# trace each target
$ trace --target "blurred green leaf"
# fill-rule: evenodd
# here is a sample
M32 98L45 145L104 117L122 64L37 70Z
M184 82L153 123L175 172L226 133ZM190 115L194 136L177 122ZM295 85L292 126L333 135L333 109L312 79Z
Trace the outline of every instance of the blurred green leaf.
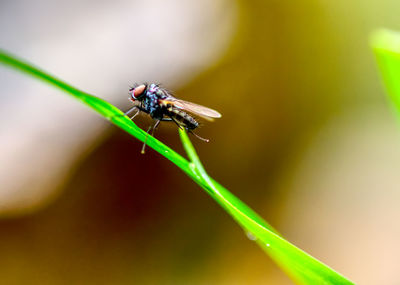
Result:
M383 79L384 83L386 87L389 98L393 104L400 120L400 33L385 29L374 31L371 37L371 45L375 54Z
M250 238L258 243L261 247L292 279L301 284L354 284L319 261L293 245L282 237L266 222L246 205L221 185L208 176L195 151L185 131L180 130L180 136L185 149L189 157L189 161L152 136L148 136L147 145L155 150L175 164L190 177L201 187L238 222ZM5 52L0 50L0 62L46 82L68 93L93 109L119 127L143 142L145 139L146 133L127 117L119 109L99 98L79 90L27 63Z

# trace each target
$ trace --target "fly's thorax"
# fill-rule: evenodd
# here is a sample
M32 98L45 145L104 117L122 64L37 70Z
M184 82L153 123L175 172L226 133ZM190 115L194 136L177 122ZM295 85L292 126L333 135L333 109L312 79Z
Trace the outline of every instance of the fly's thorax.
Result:
M160 94L160 93L153 90L149 89L146 93L142 100L142 106L145 111L146 112L152 115L152 116L156 114L161 113L164 106L160 105L159 101L161 100L159 99L163 99L163 94Z

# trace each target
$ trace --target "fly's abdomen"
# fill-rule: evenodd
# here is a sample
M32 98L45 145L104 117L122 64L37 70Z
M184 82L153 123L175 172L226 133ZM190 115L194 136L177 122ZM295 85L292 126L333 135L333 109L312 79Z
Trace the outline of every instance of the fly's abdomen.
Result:
M196 129L199 125L199 123L191 116L185 112L177 108L173 108L168 110L168 115L174 119L176 121L182 126L190 130L192 130Z

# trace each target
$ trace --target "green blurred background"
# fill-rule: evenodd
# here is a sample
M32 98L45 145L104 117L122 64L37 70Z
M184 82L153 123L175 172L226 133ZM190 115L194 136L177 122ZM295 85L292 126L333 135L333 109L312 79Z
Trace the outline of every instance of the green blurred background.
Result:
M144 1L131 1L127 10L126 1L106 2L85 1L84 5L74 1L64 5L65 11L44 0L27 6L27 1L0 1L1 45L83 89L112 101L124 110L128 109L127 86L141 80L158 81L171 88L178 97L214 108L224 115L214 123L205 123L198 133L212 140L208 144L192 139L209 174L249 205L293 243L357 283L364 284L395 284L398 280L397 256L400 252L399 195L400 138L399 129L388 107L368 42L370 31L381 26L400 30L399 1L226 1L206 1L198 8L195 1L148 1L143 11ZM46 88L47 95L32 91L40 85L2 68L0 81L7 89L2 91L2 138L16 138L8 143L11 153L30 148L24 160L18 163L9 180L23 182L16 188L2 182L0 233L0 276L3 284L292 284L289 279L198 186L164 158L149 149L145 155L140 154L141 143L67 98L60 102L52 101L60 93ZM175 125L163 124L155 136L183 154ZM14 119L33 120L39 113L52 121L52 131L39 131L39 122L28 130L22 123L8 129ZM46 55L42 47L52 47L67 31L78 44L59 48L57 57ZM92 22L94 28L83 34L79 26L73 26L75 16ZM49 141L72 143L74 148L68 152L46 146ZM24 13L33 14L32 23L43 21L44 30L32 30L24 20ZM37 163L47 155L65 162L64 166ZM0 171L13 161L3 148ZM118 22L113 26L102 24L103 15L112 15ZM117 28L139 17L140 25L127 26L124 33ZM91 38L101 38L98 52L93 48ZM149 123L149 119L141 117L136 120L145 129ZM9 193L16 193L15 203L7 204ZM141 49L153 37L163 39ZM68 60L71 71L67 72L60 60ZM88 125L80 113L91 113ZM34 191L32 184L41 189L40 200ZM158 5L169 7L155 16ZM189 8L193 17L180 18ZM30 107L30 101L42 106L43 110ZM10 105L28 113L11 112ZM36 170L29 178L24 167ZM92 64L99 73L93 74L87 66ZM178 72L170 71L180 64L185 67ZM140 63L131 58L132 54L145 60ZM62 132L66 130L82 129L81 133ZM21 140L14 133L29 133ZM37 149L42 155L30 159ZM75 143L73 137L84 137L88 137ZM36 40L37 32L47 36ZM123 76L117 77L119 68L124 70ZM127 50L114 50L126 44ZM55 112L54 116L46 113L49 108ZM183 37L189 48L179 42Z

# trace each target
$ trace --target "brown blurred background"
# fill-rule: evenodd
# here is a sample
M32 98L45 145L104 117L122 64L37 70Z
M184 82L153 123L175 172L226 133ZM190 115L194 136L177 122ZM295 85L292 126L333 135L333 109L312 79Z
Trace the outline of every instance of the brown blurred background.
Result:
M217 109L224 117L212 124L206 123L198 134L212 139L209 144L192 139L210 174L259 213L289 240L359 284L397 284L400 229L399 189L400 145L400 130L388 108L368 42L370 31L381 26L400 30L399 1L243 1L186 1L182 0L120 1L4 1L0 1L0 46L23 57L75 86L112 102L124 110L128 109L127 88L136 81L162 82L179 97ZM60 92L15 72L0 68L0 275L2 284L292 284L289 279L198 186L164 158L149 149L145 155L140 154L141 143L108 123L85 107ZM176 127L164 123L155 136L183 154ZM136 120L144 129L149 123L149 118L141 117Z

